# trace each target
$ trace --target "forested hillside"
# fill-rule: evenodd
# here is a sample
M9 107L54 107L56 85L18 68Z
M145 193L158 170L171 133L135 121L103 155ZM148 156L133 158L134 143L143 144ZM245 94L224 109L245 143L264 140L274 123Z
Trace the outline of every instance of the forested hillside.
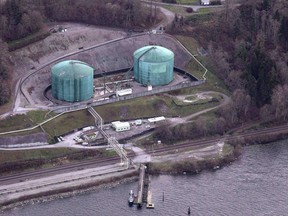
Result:
M145 28L155 22L157 18L156 13L152 13L149 7L143 6L139 0L76 0L7 0L0 3L0 60L0 105L1 105L9 101L11 90L11 84L10 84L13 71L8 69L13 65L9 65L7 43L10 43L8 48L12 51L11 46L17 39L19 44L23 38L30 36L29 43L39 40L46 36L45 32L37 35L35 34L41 30L45 29L45 24L50 21L63 21L80 22L90 24L113 27L134 28ZM27 45L27 41L22 41L22 46Z
M5 44L0 38L0 105L8 102L10 96L9 73L8 54L8 50L6 42Z
M8 0L0 6L0 35L3 40L9 41L21 38L38 31L44 24L44 21L66 21L81 22L91 24L118 27L144 27L155 21L155 14L151 14L150 8L143 6L139 0L95 0L91 1L87 0L36 0Z
M31 34L38 31L42 27L43 23L43 18L40 14L40 12L32 10L23 3L23 1L17 0L7 0L0 8L0 37L6 41L10 41L22 38Z
M209 51L214 70L217 74L233 92L234 103L219 113L231 124L235 124L248 119L259 117L258 112L263 119L277 119L282 120L286 118L288 114L288 98L285 96L288 92L288 21L288 1L268 0L248 0L237 7L233 6L233 0L226 0L225 9L212 17L210 21L197 26L193 32L187 32L192 35ZM190 26L194 23L186 23Z
M76 0L78 1L70 0L42 0L42 3L39 3L39 7L44 8L45 15L50 19L61 21L69 21L82 22L91 24L100 25L119 27L132 27L136 26L140 27L144 27L153 21L150 12L150 8L143 6L139 0L122 0L118 1L114 0Z

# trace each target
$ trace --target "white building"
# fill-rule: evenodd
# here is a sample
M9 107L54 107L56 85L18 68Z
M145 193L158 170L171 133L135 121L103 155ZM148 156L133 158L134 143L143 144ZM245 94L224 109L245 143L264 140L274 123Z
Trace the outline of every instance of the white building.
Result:
M210 5L210 0L201 0L200 3L202 5Z
M153 123L165 120L165 117L163 116L159 116L161 117L149 118L148 121L149 123Z
M119 97L127 95L131 95L132 93L132 89L131 88L129 89L117 90L116 92L116 96Z
M95 127L93 126L87 126L89 127L85 127L81 130L84 132L95 129Z
M138 126L142 125L142 120L140 119L136 119L138 120L134 120L136 121L134 122L136 126Z
M117 132L125 131L130 130L130 124L129 122L125 122L115 121L117 122L112 122L112 126L115 130Z

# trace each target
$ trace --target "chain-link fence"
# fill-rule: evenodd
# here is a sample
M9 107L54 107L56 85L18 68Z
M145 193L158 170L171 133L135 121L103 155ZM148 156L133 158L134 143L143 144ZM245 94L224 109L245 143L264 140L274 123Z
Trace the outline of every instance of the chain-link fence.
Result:
M152 91L147 91L133 94L120 97L112 98L100 101L96 101L88 104L86 103L77 104L69 106L61 107L59 107L53 110L55 113L70 112L78 110L85 109L89 106L98 106L116 102L142 97L171 91L180 89L185 88L196 86L204 83L206 81L200 80L199 81L183 83L173 86L167 86L151 90Z

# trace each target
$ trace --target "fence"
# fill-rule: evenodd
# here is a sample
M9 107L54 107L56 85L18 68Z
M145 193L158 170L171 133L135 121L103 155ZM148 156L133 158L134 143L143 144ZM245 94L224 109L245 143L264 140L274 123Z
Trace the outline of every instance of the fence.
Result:
M87 104L88 103L83 103L75 105L59 107L53 110L55 113L70 112L78 110L85 109L89 106L98 106L113 103L130 99L157 94L167 92L184 88L196 86L204 83L206 81L200 80L198 81L186 83L182 83L174 86L169 86L163 87L149 91L138 93L121 97L113 98L101 101L97 101Z

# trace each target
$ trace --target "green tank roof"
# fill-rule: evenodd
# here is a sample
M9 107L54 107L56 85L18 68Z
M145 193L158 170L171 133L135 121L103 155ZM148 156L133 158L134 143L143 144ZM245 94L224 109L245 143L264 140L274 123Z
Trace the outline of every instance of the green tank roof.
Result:
M134 58L139 58L140 56L140 60L146 62L152 62L150 63L156 62L156 63L160 62L164 62L170 60L174 58L174 53L170 50L166 48L159 46L146 46L139 49L134 52Z
M52 67L52 74L60 77L69 79L74 78L90 75L92 72L93 74L94 69L90 66L87 63L76 60L67 60L58 63Z

